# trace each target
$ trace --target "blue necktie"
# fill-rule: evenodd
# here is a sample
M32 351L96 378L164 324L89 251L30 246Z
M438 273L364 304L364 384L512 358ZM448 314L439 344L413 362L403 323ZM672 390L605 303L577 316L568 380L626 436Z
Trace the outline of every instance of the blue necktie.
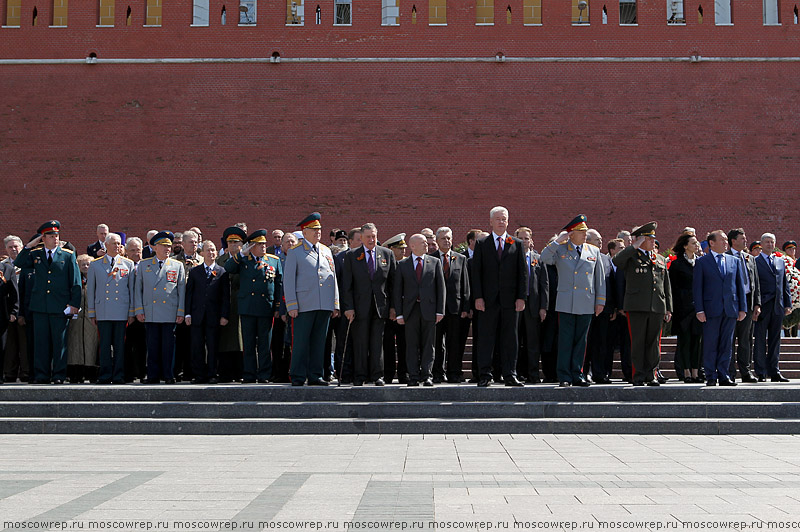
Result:
M724 275L724 269L722 259L723 259L722 254L717 254L716 259L717 257L717 262L719 270L722 275Z

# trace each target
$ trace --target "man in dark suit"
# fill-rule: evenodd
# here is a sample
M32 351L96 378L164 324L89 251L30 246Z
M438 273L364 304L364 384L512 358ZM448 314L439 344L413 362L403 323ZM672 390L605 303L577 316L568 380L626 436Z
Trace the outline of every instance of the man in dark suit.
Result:
M407 384L409 379L406 364L406 354L405 331L404 326L392 320L386 319L383 348L384 356L384 381L391 384L396 374L400 384ZM383 242L386 247L392 250L398 263L405 258L408 247L405 241L406 233L400 233Z
M480 367L479 387L488 387L492 379L492 360L496 342L500 340L503 379L507 386L523 386L516 376L516 362L518 346L518 313L524 311L528 285L528 269L526 263L526 250L522 241L507 234L509 219L508 210L498 205L490 211L490 225L493 233L477 242L473 259L473 287L475 298L475 309L480 312L478 356Z
M146 243L142 251L142 259L151 258L155 256L155 248L149 244L150 240L159 232L156 230L149 230L146 235L145 241Z
M210 383L217 384L217 356L219 327L227 325L230 312L230 284L227 273L223 267L215 263L217 252L215 243L209 239L202 243L201 254L204 260L203 264L189 271L186 289L186 311L185 322L190 326L193 379L192 384Z
M34 271L34 282L29 307L33 314L33 323L36 340L34 347L34 383L41 384L50 383L62 385L66 378L67 361L66 352L66 330L69 317L78 313L82 295L82 286L81 277L74 252L62 247L59 239L60 223L56 220L51 220L40 227L38 231L39 235L26 245L15 261L15 265L23 269L31 267ZM31 251L41 241L45 242L43 248Z
M593 381L597 384L611 384L610 376L613 368L612 364L613 356L610 361L608 355L610 341L611 319L616 313L616 299L614 295L613 272L611 256L601 253L598 258L602 264L605 277L606 293L606 303L601 313L592 318L587 341L587 355L584 363L585 373L590 369ZM588 229L586 243L595 246L602 251L603 242L600 233L593 229Z
M391 293L396 264L392 251L377 244L377 228L373 223L367 223L362 226L362 246L347 253L345 257L342 304L346 319L352 323L352 329L354 353L354 386L361 386L365 381L374 382L376 386L384 386L383 374L384 372L382 351L383 335L386 318L395 319L395 310L392 306Z
M473 287L473 274L472 265L475 246L480 238L485 237L488 233L483 232L479 229L472 229L467 233L466 240L467 246L463 253L466 258L466 266L470 288L470 302L469 311L466 318L462 319L460 347L462 353L466 351L466 342L472 329L471 367L472 377L469 381L471 383L477 383L480 379L478 358L477 357L477 346L479 335L477 322L479 313L475 312L475 299Z
M8 262L4 262L0 264L0 385L4 382L4 375L2 369L5 363L6 331L9 325L16 322L19 311L19 295L17 281L17 277L14 265Z
M399 262L395 275L393 291L394 302L393 307L398 310L397 322L405 326L407 367L409 372L409 386L417 386L422 379L424 386L433 386L431 375L434 352L434 339L436 324L441 322L445 312L445 282L441 260L426 254L428 247L426 236L416 233L408 240L413 254Z
M772 382L785 382L789 380L781 375L779 367L781 332L783 318L791 312L791 300L786 272L786 263L782 258L775 255L775 234L765 233L761 239L762 252L755 258L758 274L761 294L761 313L755 322L754 333L754 360L757 377L760 382L765 381L768 374Z
M267 254L278 256L281 260L285 260L285 252L283 248L283 242L284 232L280 229L276 229L272 231L271 235L273 242L273 244L267 247Z
M540 254L533 249L532 232L529 227L520 227L515 231L515 235L522 240L527 250L526 255L526 262L528 270L528 288L525 309L520 315L520 347L517 364L518 375L528 383L535 384L541 382L539 374L541 346L541 330L542 322L546 319L549 302L549 278L545 264L540 261Z
M727 253L740 259L745 281L745 294L747 305L747 312L745 319L737 322L734 335L734 339L737 345L736 356L731 358L731 364L729 372L731 380L735 380L736 365L738 364L741 377L743 382L757 382L757 378L752 373L753 324L760 314L761 308L761 298L759 277L755 259L747 251L747 237L742 227L729 231L728 236L731 249Z
M463 358L463 351L461 347L461 332L462 320L467 317L471 306L469 281L466 263L466 257L452 250L453 238L452 230L448 227L440 227L436 232L436 239L439 248L430 255L441 261L446 285L446 296L445 317L436 325L435 356L433 368L433 383L442 382L445 376L444 362L446 357L446 378L448 382L459 383L464 381L462 368Z
M353 346L352 323L345 318L339 319L339 332L338 336L344 339L342 342L337 342L335 347L334 358L334 364L338 379L340 384L352 384L353 380ZM336 279L340 296L344 291L344 281L345 259L348 253L353 250L361 248L361 227L350 229L347 235L348 243L348 249L340 252L334 256L334 262L336 274Z
M96 230L98 239L99 240L87 247L87 254L94 258L103 257L106 253L105 240L109 232L109 227L105 224L99 224Z
M703 325L703 364L706 374L707 386L715 386L719 380L720 386L733 386L737 384L730 379L729 372L733 338L736 322L744 320L747 313L744 272L740 261L727 254L728 239L724 231L718 230L710 233L707 238L710 252L698 259L695 264L693 280L693 292L697 318Z

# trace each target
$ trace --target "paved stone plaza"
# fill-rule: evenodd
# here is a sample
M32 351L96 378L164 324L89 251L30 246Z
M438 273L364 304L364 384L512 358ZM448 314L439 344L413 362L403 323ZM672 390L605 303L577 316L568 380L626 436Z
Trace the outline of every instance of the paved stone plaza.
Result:
M735 522L766 529L800 528L800 436L423 435L199 436L0 435L0 514L4 530L60 530L65 522L67 529L185 530L276 529L314 530L319 525L330 530L461 529L633 529L734 527Z

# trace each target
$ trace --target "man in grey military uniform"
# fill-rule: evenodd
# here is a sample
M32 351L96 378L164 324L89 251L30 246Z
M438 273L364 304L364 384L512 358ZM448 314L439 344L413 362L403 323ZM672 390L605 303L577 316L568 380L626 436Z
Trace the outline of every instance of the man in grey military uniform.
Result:
M585 215L579 215L564 227L561 233L543 249L540 259L544 263L556 266L558 273L558 293L556 303L556 310L559 314L559 327L557 372L560 386L590 386L582 371L586 350L587 335L593 316L599 315L603 310L606 300L605 277L600 250L596 247L586 243L587 219Z
M175 325L184 322L185 273L183 264L168 256L172 247L172 233L168 231L158 232L149 243L155 249L156 255L139 263L136 270L134 309L138 321L145 323L148 354L146 384L158 384L162 377L168 385L176 383L173 373L175 338Z
M323 376L323 365L325 341L330 318L339 316L339 293L335 275L334 258L329 248L320 242L321 232L320 213L314 212L298 224L302 231L303 238L287 253L283 280L285 301L288 314L293 320L293 341L290 374L293 386L301 386L308 380L309 385L328 385Z
M124 343L126 324L133 321L134 313L134 299L135 279L133 262L121 255L123 248L120 235L110 232L105 239L105 254L91 263L87 275L86 294L87 314L98 329L100 342L100 363L97 384L121 384L125 383L124 364Z

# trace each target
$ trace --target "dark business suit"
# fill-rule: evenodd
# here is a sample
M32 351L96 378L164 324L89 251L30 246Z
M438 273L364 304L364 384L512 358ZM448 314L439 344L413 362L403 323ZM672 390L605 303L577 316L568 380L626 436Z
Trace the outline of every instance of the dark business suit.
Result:
M694 299L694 287L693 283L695 266L687 260L683 255L673 260L668 269L673 301L672 331L677 335L676 366L681 369L680 373L701 368L702 336L702 324L697 320ZM683 377L679 374L679 379Z
M3 383L3 377L2 368L4 368L5 358L6 336L6 331L10 322L10 316L18 317L19 312L19 295L16 272L14 266L9 263L0 263L0 383Z
M518 314L515 308L517 299L527 299L528 273L524 243L519 239L508 236L502 241L503 251L498 255L494 233L491 233L477 242L473 259L473 288L475 299L484 299L485 309L479 320L480 336L478 350L481 379L487 381L492 378L492 360L496 342L501 341L502 378L507 379L516 376L516 362L518 346Z
M791 308L791 301L788 283L786 276L786 265L782 257L773 257L772 261L767 259L763 252L755 260L759 278L761 302L761 313L754 326L754 354L755 370L758 377L776 377L779 373L780 344L782 323L785 315L784 309Z
M142 251L142 257L143 261L144 259L151 258L155 256L155 252L149 245L145 245Z
M98 241L87 247L87 254L94 258L98 258L98 252L102 249L104 249L102 244Z
M747 311L743 273L739 260L729 255L720 254L716 257L712 251L695 261L693 284L694 301L696 313L704 312L706 320L703 324L703 363L707 381L723 381L730 380L729 370L732 353L732 342L738 313Z
M343 315L337 324L338 328L337 341L334 349L334 368L337 373L337 377L341 383L351 383L353 379L353 344L352 325ZM337 272L336 279L340 295L344 293L344 280L345 256L352 250L343 250L334 256L335 271ZM404 351L401 356L404 358L405 355ZM339 337L342 341L338 341Z
M606 303L601 313L597 316L593 316L588 334L586 359L584 361L584 373L588 374L590 368L593 379L597 382L603 382L610 379L613 367L613 355L609 357L611 318L617 311L614 280L611 258L606 254L601 254L599 259L603 264L606 288Z
M470 295L470 288L466 257L452 250L448 253L449 259L446 268L442 257L443 253L439 249L430 255L441 262L445 277L446 292L445 317L436 325L435 356L433 370L434 379L445 377L445 357L447 366L446 375L449 382L461 382L463 378L463 351L461 347L461 329L462 323L461 312L469 312L471 304Z
M473 268L472 270L473 257L469 256L469 249L465 249L464 254L466 261L466 268L468 280L470 287L470 295L469 308L468 312L472 312L472 317L463 318L461 324L460 350L464 353L471 328L472 334L471 363L472 378L476 383L479 378L479 369L477 344L479 340L478 321L478 312L476 312L474 307L475 299L473 287Z
M741 377L751 376L753 355L753 330L754 326L753 317L754 308L761 305L760 283L755 258L745 251L736 254L740 259L744 277L747 307L747 314L744 320L736 323L734 338L736 345L736 356L732 356L730 369L729 371L731 378L735 377L736 366L738 365ZM734 250L728 250L727 254L734 255Z
M398 316L402 316L405 323L406 347L406 362L411 382L430 379L434 353L434 339L437 315L445 315L445 282L441 260L430 255L416 258L421 260L422 268L419 280L417 279L415 257L413 255L400 261L393 279L394 283L393 290L394 306Z
M217 376L217 356L220 320L222 318L228 319L230 314L230 284L227 273L224 268L216 264L212 264L212 274L207 276L205 263L190 270L187 282L185 307L187 315L191 316L190 334L191 338L192 372L197 381L204 381Z
M558 314L555 309L556 307L558 280L558 273L555 265L545 265L548 279L548 312L545 319L540 326L541 340L540 344L541 358L541 368L545 382L550 383L558 382L557 371L558 335L559 335L558 322Z
M546 265L540 261L540 255L533 250L526 253L526 264L528 268L528 286L525 309L520 314L519 327L520 345L517 363L517 373L529 382L540 382L539 365L542 321L540 317L540 310L547 310L549 305L549 278Z
M379 246L374 247L374 274L370 276L366 251L363 246L346 253L344 261L344 273L342 305L344 311L355 310L355 316L350 333L353 337L354 359L354 383L372 382L382 378L384 373L382 350L385 321L389 316L392 305L391 296L392 285L397 261L390 249Z

